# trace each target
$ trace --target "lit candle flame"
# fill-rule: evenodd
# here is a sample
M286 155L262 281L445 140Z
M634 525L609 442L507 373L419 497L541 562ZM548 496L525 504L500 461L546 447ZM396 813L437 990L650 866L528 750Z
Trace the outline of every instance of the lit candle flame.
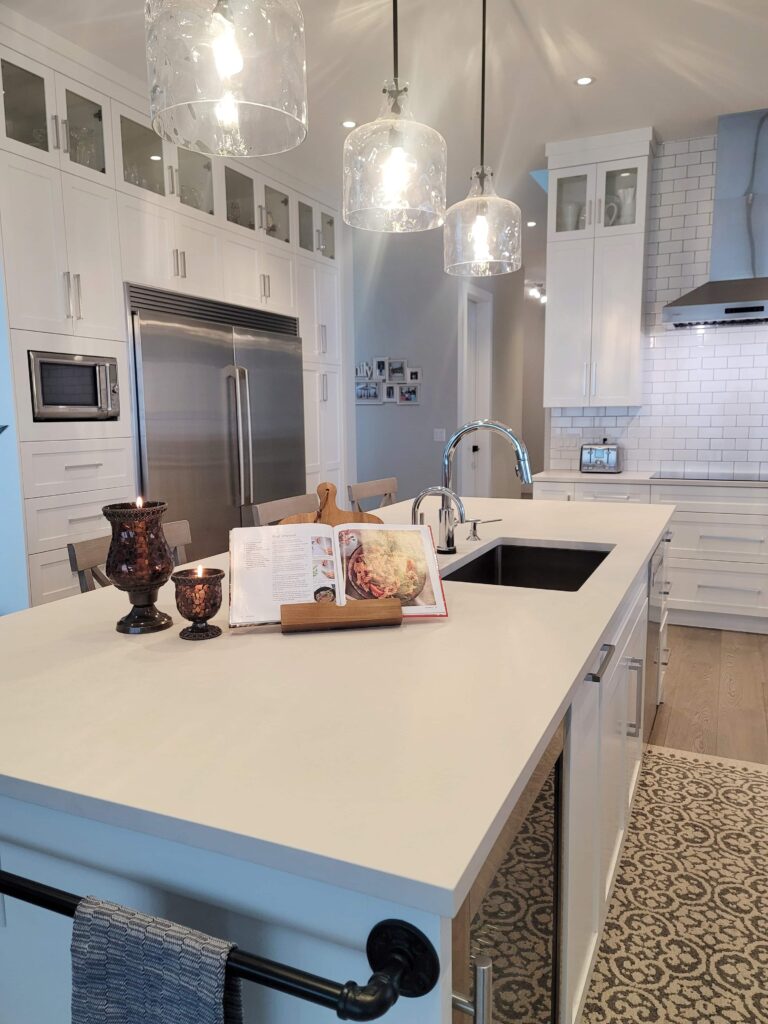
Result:
M142 508L144 503L142 496L138 495L136 501L136 507L138 508Z
M202 565L198 565L196 570L196 574L198 578L203 576L203 567Z

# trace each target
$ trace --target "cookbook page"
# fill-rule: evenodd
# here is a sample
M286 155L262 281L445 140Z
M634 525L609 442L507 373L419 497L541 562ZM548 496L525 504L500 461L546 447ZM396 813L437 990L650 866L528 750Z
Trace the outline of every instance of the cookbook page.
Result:
M230 624L232 627L280 622L280 605L313 602L335 602L337 595L337 565L334 552L333 529L322 524L296 524L280 526L237 528L230 531Z
M344 524L335 530L336 544L340 556L339 577L339 603L350 601L397 597L402 603L404 616L427 617L448 615L431 532L427 526L371 524Z

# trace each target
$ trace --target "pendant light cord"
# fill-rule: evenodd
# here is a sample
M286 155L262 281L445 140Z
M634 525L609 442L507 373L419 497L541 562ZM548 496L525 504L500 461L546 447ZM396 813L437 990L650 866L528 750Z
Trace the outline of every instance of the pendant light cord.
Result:
M486 40L487 34L486 30L487 20L487 0L482 0L482 34L481 67L481 114L480 137L480 176L481 186L484 182L485 174L484 170L485 164L485 121L486 99Z
M395 88L399 89L399 84L398 80L399 74L398 45L398 0L393 0L393 63Z

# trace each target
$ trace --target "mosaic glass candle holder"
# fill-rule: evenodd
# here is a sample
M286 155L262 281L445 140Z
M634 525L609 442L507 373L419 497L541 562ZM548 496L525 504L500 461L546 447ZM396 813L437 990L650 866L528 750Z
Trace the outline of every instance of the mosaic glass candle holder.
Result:
M102 512L111 525L112 535L106 563L106 574L116 588L127 593L132 607L131 612L119 620L115 626L118 632L130 634L152 633L170 628L173 618L155 607L159 588L169 579L174 567L172 554L164 534L161 521L167 507L165 502L147 501L142 503L117 503L103 507Z
M215 616L221 607L223 570L199 566L197 569L179 570L171 576L176 588L176 606L181 616L193 623L180 631L180 638L187 640L201 640L214 638L220 636L222 631L218 626L211 625L208 620Z

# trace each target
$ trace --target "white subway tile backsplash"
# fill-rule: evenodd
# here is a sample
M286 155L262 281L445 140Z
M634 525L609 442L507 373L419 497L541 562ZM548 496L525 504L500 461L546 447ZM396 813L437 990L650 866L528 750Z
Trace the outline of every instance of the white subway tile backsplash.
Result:
M644 405L638 408L555 409L551 410L550 467L554 469L578 469L580 444L607 436L623 445L625 468L638 471L681 470L688 476L707 475L711 467L718 476L760 472L768 480L768 324L666 331L661 322L662 305L708 279L715 177L716 138L707 137L663 143L653 165L650 187L651 216L647 232L644 319L647 335L644 353Z

